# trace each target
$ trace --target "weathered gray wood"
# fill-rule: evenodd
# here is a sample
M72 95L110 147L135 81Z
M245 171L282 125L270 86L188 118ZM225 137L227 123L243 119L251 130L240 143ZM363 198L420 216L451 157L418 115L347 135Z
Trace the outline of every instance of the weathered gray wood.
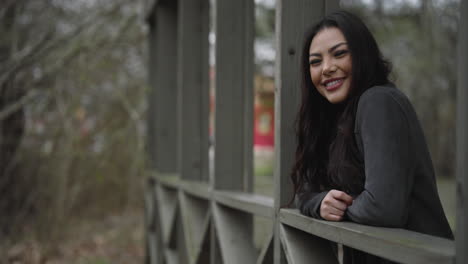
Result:
M275 83L276 87L275 100L275 164L274 175L275 197L275 210L278 211L280 207L285 205L291 200L293 188L290 181L289 176L295 156L295 146L294 121L298 108L300 96L300 60L303 37L306 29L323 17L325 8L325 1L295 0L297 1L282 0L278 0L276 8L276 76ZM275 227L275 264L285 263L285 258L281 254L281 250L279 234L279 225L276 220Z
M183 181L178 177L178 174L172 173L162 173L156 172L152 174L153 176L157 181L157 183L166 188L170 189L175 190L179 189Z
M189 246L186 239L187 237L187 232L188 230L184 227L186 227L183 222L182 210L181 209L175 222L177 227L176 230L177 238L176 247L178 258L178 262L181 263L189 263L190 259L188 246Z
M159 209L157 204L156 187L156 182L154 178L150 177L148 181L147 189L145 194L146 222L147 254L149 264L158 263L162 263L164 256L163 252L164 252L162 240L162 226L160 220Z
M257 256L256 251L251 238L251 216L243 212L219 205L215 204L213 207L213 214L216 231L218 236L222 259L225 264L251 263L255 263Z
M147 188L146 188L144 196L145 200L145 224L147 231L147 232L156 230L155 229L155 222L157 221L155 217L156 213L156 205L155 207L156 200L154 188L155 184L154 179L150 179L147 183Z
M253 82L252 72L253 64L253 34L254 30L253 19L253 0L217 0L216 5L216 13L215 30L216 34L215 83L216 88L215 97L215 149L214 188L219 189L251 191L252 161L252 151L251 136L252 132Z
M186 193L199 198L207 200L211 198L211 188L208 183L206 183L195 181L182 180L175 174L164 174L158 173L153 176L157 179L158 183L168 188L176 190L178 189L183 191Z
M159 251L157 250L161 248L158 244L158 238L156 233L149 231L148 230L146 234L147 240L147 252L146 252L148 259L147 258L148 262L147 264L155 264L159 263L163 260L162 259L159 255L163 251Z
M246 29L244 31L245 41L244 45L246 46L244 57L245 55L244 75L243 84L245 92L244 97L244 105L243 109L244 113L244 151L244 164L243 168L244 182L244 190L247 192L252 192L254 183L253 176L253 143L254 121L254 62L254 46L255 24L255 4L253 0L244 0L245 4L244 15Z
M207 232L203 239L202 246L201 250L197 256L196 260L193 264L203 264L212 263L210 262L211 252L211 239L210 241L211 235L211 214L210 212L207 218L208 222Z
M312 263L323 264L338 264L338 261L332 249L330 242L321 238L305 233L299 230L285 225L280 225L281 234L281 238L287 259L289 264L308 264Z
M401 263L453 263L455 258L454 241L411 231L401 229L367 226L349 222L335 222L319 220L304 216L294 209L282 209L280 212L280 221L285 224L289 225L308 233L370 253L379 256Z
M164 253L165 253L165 262L163 263L170 264L180 264L178 256L178 254L177 250L173 249L166 249Z
M209 206L207 201L202 200L188 196L181 192L179 192L180 209L181 215L182 226L184 230L184 239L187 258L187 263L195 263L196 260L201 251L203 240L208 234L209 229L209 215L208 210Z
M456 259L456 264L468 263L468 249L467 245L468 241L468 157L468 76L467 72L468 66L468 0L461 0L460 5L459 40L458 41L458 76L457 99L457 177L457 206L456 239L456 250L457 254Z
M209 4L208 0L179 0L178 9L178 50L177 57L178 61L177 66L178 70L177 75L178 86L179 140L178 162L180 175L182 179L201 180L208 181L208 107L209 95L208 72L209 67L208 62L208 38L209 16L208 12Z
M210 263L217 263L224 264L223 257L222 259L221 253L221 249L218 234L216 230L217 228L214 223L214 215L213 210L212 211L213 219L210 226L210 253ZM212 203L212 209L213 209L214 205L214 203Z
M271 218L274 214L273 207L273 198L261 195L239 192L219 191L215 191L213 196L214 200L220 204L245 212L255 215Z
M162 238L165 247L173 244L175 236L175 225L177 213L178 200L176 191L165 188L157 184L156 186L156 190L157 204L159 212L158 214L160 218L159 220L161 224Z
M261 250L258 258L256 264L269 264L273 263L273 234L270 234L266 242L262 248Z
M154 105L150 106L151 113L148 114L153 120L153 129L154 141L150 148L153 148L155 164L156 169L162 172L177 172L177 154L178 144L177 137L178 133L177 116L177 92L176 74L177 54L177 1L170 1L164 2L160 1L155 10L154 39L155 59L153 72L149 75L155 75L152 78L151 89L154 89Z

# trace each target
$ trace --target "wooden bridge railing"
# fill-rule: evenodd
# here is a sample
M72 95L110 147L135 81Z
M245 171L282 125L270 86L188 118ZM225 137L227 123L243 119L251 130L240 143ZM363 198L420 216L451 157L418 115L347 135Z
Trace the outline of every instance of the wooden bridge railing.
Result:
M459 49L458 130L457 223L456 242L405 230L365 226L347 222L332 222L316 220L300 215L296 209L280 209L291 197L291 186L287 176L294 157L294 137L292 127L299 100L299 53L305 27L318 20L326 13L339 7L338 1L313 0L278 0L276 8L276 48L275 145L274 198L252 194L252 142L254 5L253 0L218 0L214 2L216 46L215 84L216 88L214 162L213 172L210 177L208 161L208 109L209 103L208 48L210 0L152 0L147 5L147 20L150 26L149 48L150 52L149 73L151 92L149 101L148 146L154 173L150 177L146 194L148 263L213 263L258 263L339 263L328 241L345 245L401 263L468 263L466 246L467 228L466 204L468 151L467 131L468 117L468 80L463 70L468 67L468 0L462 0L461 10ZM253 216L269 219L272 223L271 231L263 245L257 248L253 240Z

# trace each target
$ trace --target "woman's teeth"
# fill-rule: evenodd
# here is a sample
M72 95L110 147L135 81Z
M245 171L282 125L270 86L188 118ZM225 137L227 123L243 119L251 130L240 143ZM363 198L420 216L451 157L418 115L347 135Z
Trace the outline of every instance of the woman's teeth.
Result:
M341 82L343 80L337 80L330 82L326 83L326 87L334 86L335 85Z

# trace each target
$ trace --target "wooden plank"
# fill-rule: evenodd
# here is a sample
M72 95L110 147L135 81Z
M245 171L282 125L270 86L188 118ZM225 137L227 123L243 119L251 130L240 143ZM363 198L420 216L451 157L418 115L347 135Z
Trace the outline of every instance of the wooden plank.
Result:
M163 257L159 256L161 251L159 251L160 249L160 245L158 245L158 239L156 233L149 231L148 230L146 234L147 240L147 249L146 255L147 253L148 263L146 264L156 264L161 262Z
M177 172L177 137L178 133L177 116L177 88L177 78L176 74L177 54L177 1L159 2L155 12L155 50L156 61L155 59L154 82L151 88L155 93L153 113L149 114L154 116L154 145L149 147L154 148L155 162L156 168L162 172Z
M273 198L261 195L239 192L219 191L215 191L213 197L215 201L226 206L245 212L255 215L265 217L272 218L274 214L273 207Z
M207 235L209 223L208 212L209 205L207 201L202 200L188 196L181 192L179 192L179 196L181 217L182 226L184 230L184 235L185 248L187 252L187 259L186 263L191 263L195 262L198 256L202 246L203 238Z
M253 18L253 0L218 0L216 4L216 13L215 30L216 34L215 71L216 100L215 105L215 152L214 185L215 189L251 191L252 159L251 131L253 127L251 114L253 105L252 95L253 91L253 55L253 35L254 31Z
M207 200L211 198L211 193L212 193L210 185L207 183L195 181L183 180L178 177L177 174L167 174L155 173L153 177L163 186L176 190L181 190L190 195L203 199Z
M261 250L258 258L256 264L269 264L273 263L273 236L274 235L270 234L266 242L262 248Z
M157 173L153 173L153 177L157 180L158 184L159 184L167 188L174 189L172 190L177 190L180 186L182 181L181 180L178 176L177 174L165 173L159 173L155 172Z
M308 233L379 256L401 263L429 263L453 263L455 258L454 241L450 240L401 229L367 226L349 222L335 222L318 220L302 215L296 209L282 209L280 212L280 221L285 224L289 225Z
M209 261L210 255L210 240L209 242L210 235L211 211L209 211L206 216L201 226L201 230L202 237L200 247L195 253L195 258L193 263L206 263Z
M210 263L211 251L212 251L211 246L211 239L210 241L211 235L211 213L209 213L207 219L208 227L207 225L205 235L202 243L202 247L199 252L194 263L190 263L193 264L201 264L212 263L211 261ZM202 228L205 229L205 227Z
M219 244L220 243L218 237L219 237L214 223L214 214L212 209L213 216L213 220L210 226L210 263L215 263L224 264L223 257L222 259L221 252L221 248ZM212 208L214 207L214 203L212 203Z
M162 263L171 264L180 264L179 260L178 253L175 249L166 249L164 253L165 253L165 262Z
M196 182L184 181L180 186L181 190L182 190L186 193L201 199L207 199L205 200L211 199L212 194L212 190L210 186L207 184L203 184Z
M159 220L161 224L162 238L165 247L172 246L175 240L175 224L177 216L177 210L178 204L177 193L176 191L167 189L157 184L156 187L157 202L159 213L160 218Z
M275 166L274 171L275 201L275 211L279 211L280 207L285 205L291 200L293 188L290 181L289 176L293 163L295 155L295 145L294 122L298 108L300 96L300 56L303 39L306 28L310 26L321 18L324 14L325 6L324 1L296 0L297 1L282 0L278 0L276 8L276 35L277 39L276 54L276 69L275 84L276 88L275 99ZM274 258L275 264L283 263L287 262L281 252L278 221L275 221L275 243L274 248L275 256Z
M209 49L208 37L209 17L208 12L209 4L208 0L179 0L178 9L178 35L177 72L179 127L179 144L178 159L180 176L184 179L199 180L208 181L208 106L209 96L208 71L209 67L208 60L208 47Z
M147 232L154 231L156 227L156 221L157 221L155 216L156 214L156 208L155 204L156 202L154 190L154 183L152 184L151 185L148 181L148 187L144 194L145 204L145 224Z
M458 76L457 99L457 165L456 169L457 173L457 201L456 242L456 250L457 254L456 259L456 264L468 263L468 252L467 248L468 238L468 228L467 224L468 220L468 75L466 72L468 68L468 0L460 0L460 7L459 37L458 42Z
M254 53L255 19L255 7L254 0L243 0L245 4L244 13L245 24L244 35L245 39L244 40L245 50L244 75L243 84L245 92L244 95L244 107L242 108L244 112L244 156L243 176L244 184L244 190L247 192L252 192L254 183L253 176L253 143L254 121Z
M176 244L176 249L178 257L178 263L186 263L188 264L190 260L190 253L188 248L187 247L189 246L186 239L188 236L186 227L183 222L183 214L182 216L183 211L181 209L180 212L177 217L175 222L177 227L176 230L177 241Z
M338 264L338 260L333 251L330 242L323 239L303 232L299 230L285 225L280 225L282 244L285 250L286 255L289 264L307 264L311 263L324 264Z
M162 229L162 225L160 219L159 209L157 205L156 190L156 184L155 179L151 177L148 181L147 191L146 191L147 215L146 222L147 220L147 227L146 231L147 241L147 261L152 264L155 263L161 263L164 257L163 250L162 236L163 232Z
M213 207L213 214L216 231L218 236L222 259L225 264L251 263L255 263L257 256L255 248L252 241L250 224L251 222L251 216L243 212L232 209L215 204Z

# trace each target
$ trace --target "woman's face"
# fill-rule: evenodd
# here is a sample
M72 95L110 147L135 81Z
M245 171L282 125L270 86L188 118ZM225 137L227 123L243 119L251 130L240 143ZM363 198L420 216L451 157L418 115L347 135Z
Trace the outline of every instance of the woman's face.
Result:
M312 81L318 92L328 100L331 104L337 104L345 101L348 97L350 93L352 77L352 58L345 38L341 31L337 28L324 28L316 34L311 43L309 50L309 60L310 74Z

